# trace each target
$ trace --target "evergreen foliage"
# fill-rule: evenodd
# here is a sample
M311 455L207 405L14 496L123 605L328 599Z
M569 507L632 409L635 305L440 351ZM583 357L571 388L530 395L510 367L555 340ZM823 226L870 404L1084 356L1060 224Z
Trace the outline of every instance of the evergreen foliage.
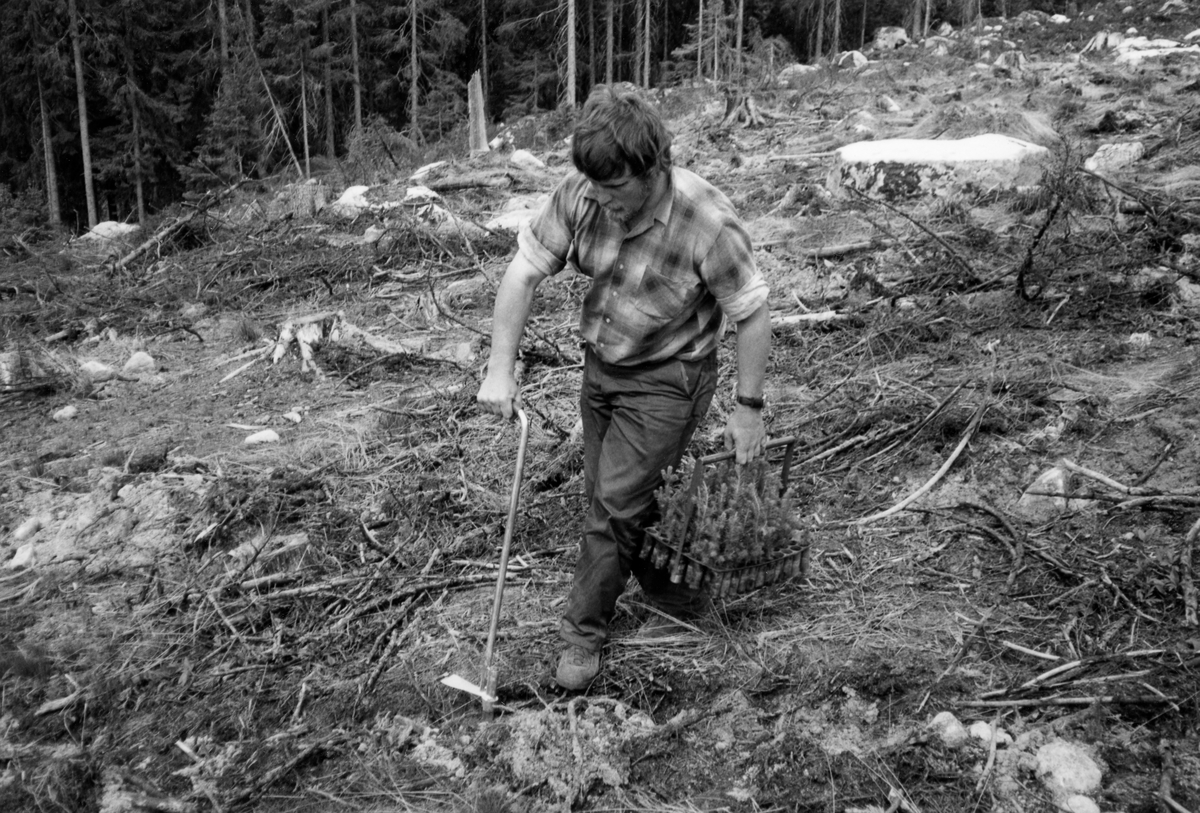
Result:
M564 95L566 3L575 3L577 100L585 97L592 83L605 75L607 11L613 14L614 80L658 84L706 79L752 87L767 84L780 66L811 50L821 10L841 7L840 27L826 26L823 53L860 47L879 25L902 24L914 0L867 0L835 6L832 0L744 0L743 54L737 55L736 0L706 0L703 26L698 25L699 0L491 0L452 0L355 0L356 38L352 41L348 0L176 0L79 0L91 152L102 216L128 220L169 205L188 189L301 168L312 152L364 150L373 136L354 132L354 75L361 79L364 119L374 119L373 132L405 133L429 141L457 136L467 116L466 82L481 65L484 36L487 42L488 112L494 121L555 108ZM65 4L54 0L8 0L0 5L0 181L20 195L48 196L48 178L56 176L64 213L84 208L80 124ZM960 14L1018 14L1036 0L937 0L932 17L957 22ZM50 149L43 142L43 102ZM650 76L643 76L645 53L650 53Z

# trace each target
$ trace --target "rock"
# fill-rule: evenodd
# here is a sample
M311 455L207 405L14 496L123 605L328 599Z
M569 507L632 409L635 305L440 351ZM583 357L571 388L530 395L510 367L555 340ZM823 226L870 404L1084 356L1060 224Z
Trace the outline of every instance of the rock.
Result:
M1064 468L1055 466L1045 471L1029 486L1016 503L1015 510L1020 514L1033 521L1044 521L1072 509L1072 502L1078 503L1083 501L1072 501L1066 496L1070 493L1071 473Z
M1098 174L1105 175L1130 166L1143 157L1145 153L1145 146L1140 142L1129 142L1125 143L1101 145L1092 156L1085 161L1084 168Z
M1061 806L1071 813L1101 813L1100 807L1088 796L1077 794L1066 797Z
M293 410L283 414L282 417L291 422L297 424L302 422L302 415L297 411Z
M903 27L893 26L884 26L876 29L873 45L877 50L894 50L910 42L909 36Z
M1179 302L1186 307L1196 307L1200 306L1200 284L1194 283L1185 278L1181 277L1176 283L1176 291Z
M836 63L838 67L843 68L857 69L866 66L870 60L859 51L855 50L842 53L838 56Z
M500 214L486 223L486 228L493 230L504 230L517 233L522 225L532 220L549 196L545 193L537 195L527 195L517 196L511 199L503 206Z
M811 76L820 70L817 66L797 63L794 63L783 68L777 76L777 83L779 87L789 88L794 87L799 87L804 79Z
M1153 342L1153 338L1151 334L1143 332L1130 334L1124 341L1127 345L1136 350L1143 350L1151 346Z
M968 732L971 736L990 746L993 738L993 728L991 724L985 721L976 721L969 726ZM1003 747L1012 744L1013 740L1012 736L1002 729L997 728L994 735L998 747Z
M140 226L136 224L121 223L113 221L104 221L99 223L78 239L83 240L106 241L127 239L136 235L140 230Z
M47 525L50 518L43 516L35 516L27 519L18 526L13 533L13 540L19 542L31 537Z
M270 429L265 429L247 436L244 441L244 445L257 445L277 442L281 439L278 433Z
M950 711L944 711L937 714L929 723L929 727L947 746L956 747L967 741L969 735L966 729Z
M518 149L513 152L509 159L510 163L522 169L533 171L544 169L546 168L546 164L530 152L523 149Z
M405 204L420 204L433 202L441 199L440 195L434 191L423 185L419 185L406 188L406 194L402 201Z
M1085 795L1093 793L1101 788L1102 772L1099 766L1079 745L1061 740L1056 740L1041 746L1036 753L1036 774L1055 799L1061 801L1074 794Z
M73 405L67 405L56 411L51 416L54 421L59 422L64 422L75 418L78 414L78 409Z
M370 208L371 204L367 201L365 196L370 187L363 185L355 185L347 188L338 199L331 206L331 211L345 217L353 217Z
M1001 188L1035 186L1040 181L1044 162L1051 155L1046 148L1006 135L987 134L958 140L894 139L848 144L836 150L834 163L826 179L826 186L831 194L844 196L848 187L869 195L895 200L929 195L940 197L963 191L985 192Z
M8 569L14 570L29 567L33 564L33 543L26 543L18 548L12 559L7 564Z
M157 365L153 357L143 351L137 351L127 361L122 370L123 375L132 376L150 375L157 372Z
M901 106L893 99L886 95L882 95L877 99L876 104L877 108L889 113L898 113L902 111Z
M107 365L95 360L90 360L81 364L81 369L93 383L103 383L113 379L117 375L115 370Z

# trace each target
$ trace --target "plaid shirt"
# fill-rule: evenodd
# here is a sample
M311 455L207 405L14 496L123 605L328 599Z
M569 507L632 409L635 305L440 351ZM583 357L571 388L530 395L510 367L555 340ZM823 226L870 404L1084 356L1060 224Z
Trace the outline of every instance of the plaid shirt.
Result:
M583 339L605 363L629 366L672 359L697 360L714 351L727 318L736 323L753 314L768 298L769 288L754 264L751 241L727 197L700 177L684 169L673 168L668 189L650 217L642 217L628 232L603 211L585 176L575 171L559 185L533 221L521 228L518 239L520 254L545 276L556 274L568 264L593 280L583 303L580 328Z

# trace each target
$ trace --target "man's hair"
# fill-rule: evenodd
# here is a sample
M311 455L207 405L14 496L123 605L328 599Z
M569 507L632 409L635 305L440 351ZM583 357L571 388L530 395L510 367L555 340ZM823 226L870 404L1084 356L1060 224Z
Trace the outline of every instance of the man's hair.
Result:
M572 161L578 170L593 180L606 181L623 175L627 167L633 176L643 176L654 170L668 170L671 165L670 147L672 139L657 111L632 87L599 85L592 92L585 103L579 120L575 127L572 140Z

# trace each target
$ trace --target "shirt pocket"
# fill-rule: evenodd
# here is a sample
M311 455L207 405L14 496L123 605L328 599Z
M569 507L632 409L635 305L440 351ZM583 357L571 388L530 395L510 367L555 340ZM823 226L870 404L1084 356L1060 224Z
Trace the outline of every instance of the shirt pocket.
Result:
M700 299L702 291L700 279L695 274L685 273L663 273L647 268L642 275L640 283L631 297L633 307L650 319L653 323L663 324L692 313Z

